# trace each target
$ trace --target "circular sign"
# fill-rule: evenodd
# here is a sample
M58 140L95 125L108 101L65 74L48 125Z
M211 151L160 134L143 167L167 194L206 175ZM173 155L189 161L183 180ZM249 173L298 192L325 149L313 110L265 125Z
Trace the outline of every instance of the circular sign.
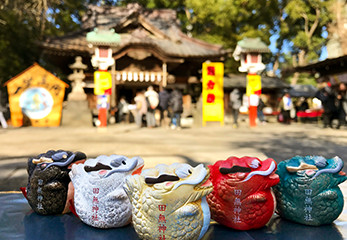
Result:
M45 117L51 112L53 105L54 102L52 97L50 93L45 89L40 87L36 87L34 88L30 88L24 91L20 97L19 102L23 112L26 115L31 119L41 119Z

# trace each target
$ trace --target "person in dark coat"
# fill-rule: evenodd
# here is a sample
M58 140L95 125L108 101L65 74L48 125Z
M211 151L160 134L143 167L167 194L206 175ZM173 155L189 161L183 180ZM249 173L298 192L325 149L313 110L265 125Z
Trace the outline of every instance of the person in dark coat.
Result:
M170 95L169 103L169 107L170 107L172 113L171 118L171 127L174 129L178 128L178 130L181 126L181 115L183 112L183 103L182 94L180 90L178 89L174 89Z
M170 94L166 88L165 88L159 92L159 105L158 107L160 111L160 126L164 126L167 127L169 126L168 118L169 118L168 110L168 106L170 97Z
M338 122L337 129L338 129L342 126L346 125L346 121L347 105L347 89L345 84L344 83L340 83L338 87L337 98L338 105L337 108L337 112Z
M335 100L335 96L329 84L327 86L317 92L315 97L321 100L324 111L323 116L323 126L324 128L328 127L328 126L332 128L332 121L334 117L336 114L337 108L336 110Z

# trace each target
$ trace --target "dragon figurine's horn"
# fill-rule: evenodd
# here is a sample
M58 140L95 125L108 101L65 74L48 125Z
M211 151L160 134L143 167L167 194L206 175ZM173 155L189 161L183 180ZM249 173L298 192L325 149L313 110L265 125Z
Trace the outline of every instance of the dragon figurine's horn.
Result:
M314 165L312 165L302 162L301 163L298 167L288 166L286 168L288 172L296 172L302 170L318 170L318 168Z

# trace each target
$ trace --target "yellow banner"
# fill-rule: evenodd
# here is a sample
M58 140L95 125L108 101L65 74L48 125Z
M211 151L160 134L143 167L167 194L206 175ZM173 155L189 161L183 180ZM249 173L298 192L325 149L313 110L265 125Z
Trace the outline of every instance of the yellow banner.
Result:
M259 75L252 75L248 74L247 77L247 82L246 95L249 96L254 94L259 95L261 94L261 76Z
M203 101L203 124L205 125L206 121L220 121L222 126L224 123L224 95L223 84L224 68L224 64L219 62L212 62L210 63L203 63L203 71L202 75L203 79L203 89L202 93Z
M112 87L112 78L110 72L96 71L94 73L94 94L97 95L104 95L106 90L110 91L110 90ZM106 93L107 95L107 92Z

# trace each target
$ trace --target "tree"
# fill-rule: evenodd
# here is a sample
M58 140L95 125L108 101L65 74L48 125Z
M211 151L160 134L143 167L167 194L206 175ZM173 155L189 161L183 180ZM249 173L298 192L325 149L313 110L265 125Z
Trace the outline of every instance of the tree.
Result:
M341 50L342 50L340 54L347 55L347 30L345 26L345 23L347 19L347 2L344 0L335 0L331 5L329 9L331 11L333 18L332 16L332 21L328 24L329 39L334 39L339 41L341 46Z
M322 33L331 19L331 15L328 9L329 4L331 4L331 1L312 0L290 0L285 8L285 12L287 15L285 22L288 27L281 26L281 33L285 34L293 44L293 49L297 54L297 65L304 65L313 60L317 60L320 54L322 46L324 45L326 40L322 37Z
M295 67L304 65L312 61L317 61L320 55L322 47L325 45L327 39L323 38L322 34L326 29L327 24L331 21L331 15L328 8L332 1L308 0L289 0L284 9L287 15L281 27L281 32L287 39L293 43L292 54L292 66ZM303 77L300 74L296 72L291 79L291 84L298 84Z
M38 38L38 29L36 23L31 19L25 17L25 14L17 9L9 9L8 7L1 5L0 14L0 55L2 56L0 59L0 83L1 85L12 77L19 73L34 62L38 60L39 55L38 50L34 41Z
M63 35L70 32L78 30L80 27L81 18L87 9L87 4L99 2L95 0L66 0L62 1L58 0L6 0L0 4L0 53L2 57L0 60L0 83L1 85L12 77L16 75L34 63L40 61L40 50L36 42L42 41L45 37Z
M222 44L226 48L233 50L236 46L238 41L246 37L260 37L265 43L270 44L270 38L272 30L274 27L274 20L278 13L278 0L245 0L241 1L225 0L186 0L186 8L189 9L189 15L188 19L193 27L192 32L195 37L214 43ZM226 72L236 72L238 64L233 59L229 59L226 63Z

